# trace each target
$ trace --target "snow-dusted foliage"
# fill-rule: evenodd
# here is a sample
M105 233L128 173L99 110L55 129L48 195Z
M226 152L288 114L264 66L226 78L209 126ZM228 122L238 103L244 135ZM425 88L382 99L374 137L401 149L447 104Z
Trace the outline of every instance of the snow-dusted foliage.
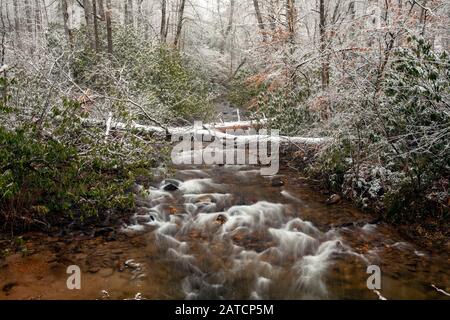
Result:
M352 115L345 124L344 128L337 131L336 142L323 151L315 168L320 174L327 176L332 187L359 202L363 207L374 206L385 211L388 216L395 219L411 219L432 213L444 216L448 214L448 197L450 170L450 107L449 103L450 85L450 61L447 52L436 53L431 50L431 46L424 41L410 38L410 47L396 49L393 53L391 66L377 95L363 99L356 105L352 106Z
M444 0L411 1L297 0L150 0L146 1L92 0L1 1L0 56L2 107L9 112L2 115L4 126L11 129L30 123L45 128L50 136L61 122L68 121L69 115L87 127L101 126L110 140L111 123L121 123L121 130L128 126L134 141L150 144L132 131L143 124L163 128L190 123L194 120L216 119L214 105L228 105L231 110L239 108L243 117L260 119L283 134L307 137L328 137L330 142L308 163L312 173L323 178L330 188L342 192L365 207L383 210L392 218L416 217L430 211L440 215L448 214L449 162L449 60L445 52L449 49L449 2ZM139 156L130 140L113 137L127 148L115 154ZM76 140L82 155L94 150ZM77 113L68 113L67 106L77 106Z

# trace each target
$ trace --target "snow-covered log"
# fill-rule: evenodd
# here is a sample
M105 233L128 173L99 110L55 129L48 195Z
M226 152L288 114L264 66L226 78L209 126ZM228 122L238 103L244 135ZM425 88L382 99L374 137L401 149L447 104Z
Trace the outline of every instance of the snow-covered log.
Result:
M188 135L193 136L208 136L216 139L220 139L224 142L227 140L233 140L238 144L245 144L258 141L277 142L284 144L320 145L330 141L332 139L321 137L317 138L305 137L296 137L271 135L269 130L256 135L256 130L251 134L245 134L245 130L252 129L258 129L264 122L249 121L231 122L226 122L219 124L205 124L199 127L190 126L178 127L170 127L164 128L156 126L144 125L133 123L128 124L120 122L115 122L108 119L106 124L102 121L97 120L85 119L84 122L89 125L106 125L111 130L134 130L164 136L168 134L175 137L180 137ZM233 130L240 130L241 133L244 132L244 134L233 134Z

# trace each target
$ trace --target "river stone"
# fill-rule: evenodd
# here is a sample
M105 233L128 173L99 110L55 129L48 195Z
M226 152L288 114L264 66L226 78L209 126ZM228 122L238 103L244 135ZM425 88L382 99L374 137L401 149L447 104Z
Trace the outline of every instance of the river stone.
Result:
M12 289L14 287L18 285L18 282L16 281L9 281L2 287L2 291L6 293L6 294L10 294L9 293Z
M135 203L137 207L151 207L152 205L152 204L151 200L142 198L143 197L137 197L137 199L135 199Z
M330 205L337 204L340 202L341 202L341 198L338 194L334 194L332 195L326 200L326 204Z
M136 222L140 224L144 224L149 222L150 220L151 222L151 218L148 216L137 216L136 218Z
M281 178L277 177L272 179L271 180L271 186L274 187L279 187L284 186L284 182Z
M175 185L171 183L164 185L163 190L166 191L177 191L179 188Z
M162 183L164 192L165 191L175 191L179 189L181 183L180 182L180 181L173 179L165 179Z
M115 230L111 227L104 227L106 228L102 228L95 230L94 234L94 238L95 237L106 235L114 231Z
M132 269L140 269L140 264L136 262L135 261L134 259L130 259L124 262L125 266L126 266Z

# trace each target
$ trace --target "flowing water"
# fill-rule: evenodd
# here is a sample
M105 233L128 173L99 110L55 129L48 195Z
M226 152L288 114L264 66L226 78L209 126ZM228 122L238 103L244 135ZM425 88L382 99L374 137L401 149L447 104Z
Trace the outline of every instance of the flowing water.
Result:
M278 177L285 183L274 187L273 178L262 177L256 167L211 166L207 167L179 167L172 180L166 180L144 191L138 202L139 207L134 216L123 226L118 240L99 240L80 237L79 241L64 242L51 238L43 245L36 245L35 253L30 255L11 255L0 269L0 283L3 287L0 298L99 298L198 299L378 299L380 295L388 299L449 299L446 294L436 288L448 291L450 286L450 262L448 253L427 251L405 241L394 228L384 223L369 224L374 218L353 208L348 204L325 205L325 196L310 188L292 172L282 171ZM82 271L82 290L69 290L65 287L67 276L65 269L68 264L80 264ZM370 275L366 272L368 265L379 265L381 272L381 289L375 291L368 289L366 282ZM163 189L178 189L169 192Z

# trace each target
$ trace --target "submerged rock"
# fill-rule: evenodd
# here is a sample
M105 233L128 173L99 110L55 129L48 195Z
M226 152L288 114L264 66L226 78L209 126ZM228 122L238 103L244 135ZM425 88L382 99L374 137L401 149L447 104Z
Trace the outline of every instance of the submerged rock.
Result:
M284 186L284 182L281 178L277 177L272 179L271 180L271 186L274 187L279 187Z
M18 282L14 281L10 281L8 282L2 287L2 291L6 293L7 295L12 289L12 288L18 285Z
M124 263L126 267L128 267L132 269L140 269L140 265L141 266L138 262L137 264L134 259L130 259L126 261L124 262L126 263Z
M341 196L338 195L338 194L334 194L332 195L326 200L326 204L330 205L337 204L341 202Z
M107 235L115 230L113 229L115 228L109 227L103 227L105 228L101 228L94 231L94 237L102 236Z
M170 184L166 184L163 188L164 191L177 191L179 189L176 185L169 183Z
M137 216L135 219L138 224L143 224L147 223L151 221L151 216Z
M164 191L176 191L179 189L181 182L177 180L173 179L165 179L162 183L163 187L162 187Z

